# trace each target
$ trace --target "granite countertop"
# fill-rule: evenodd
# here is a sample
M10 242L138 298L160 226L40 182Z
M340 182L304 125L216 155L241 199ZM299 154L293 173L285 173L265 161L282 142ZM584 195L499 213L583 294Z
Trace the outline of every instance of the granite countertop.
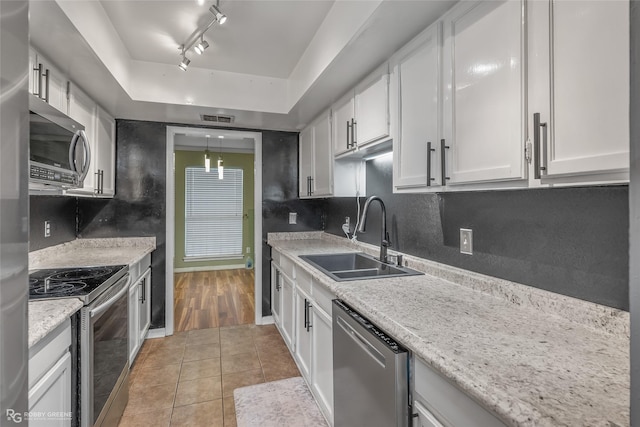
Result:
M82 301L76 298L66 298L64 299L37 301L30 301L28 308L29 324L28 343L29 349L33 346L67 319L79 310L83 305Z
M428 272L425 276L335 282L309 264L299 259L299 255L363 250L370 253L378 249L370 245L349 243L346 239L322 233L286 234L269 235L269 245L294 260L318 282L359 311L510 426L626 426L630 424L629 405L629 313L526 286L407 256L410 268Z
M29 253L29 269L34 270L47 268L68 267L80 267L133 264L139 261L146 255L154 251L156 246L155 237L134 237L124 238L80 239ZM28 342L30 348L83 306L82 302L75 298L61 299L29 302L29 325Z
M80 239L29 253L29 270L62 267L83 267L127 264L131 266L142 259L146 255L154 251L156 247L156 237L133 237L129 238L114 238Z

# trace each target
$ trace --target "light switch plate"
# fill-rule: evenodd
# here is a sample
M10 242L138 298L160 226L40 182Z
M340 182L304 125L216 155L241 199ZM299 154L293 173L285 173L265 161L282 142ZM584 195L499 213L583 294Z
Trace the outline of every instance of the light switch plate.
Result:
M473 237L471 229L467 229L461 228L460 231L460 253L472 255L473 253Z
M289 224L297 224L297 213L293 212L290 212L289 215Z

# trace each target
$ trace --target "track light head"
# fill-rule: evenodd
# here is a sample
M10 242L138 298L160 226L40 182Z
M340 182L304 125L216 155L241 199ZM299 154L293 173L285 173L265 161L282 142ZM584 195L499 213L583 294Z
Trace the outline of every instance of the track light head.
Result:
M201 39L194 47L195 52L200 55L204 52L205 49L209 47L209 43L202 38Z
M184 55L182 57L181 64L180 62L179 67L182 71L186 71L191 61Z
M214 5L212 5L209 10L215 17L216 19L221 25L225 23L227 19L227 16L222 13L218 6Z

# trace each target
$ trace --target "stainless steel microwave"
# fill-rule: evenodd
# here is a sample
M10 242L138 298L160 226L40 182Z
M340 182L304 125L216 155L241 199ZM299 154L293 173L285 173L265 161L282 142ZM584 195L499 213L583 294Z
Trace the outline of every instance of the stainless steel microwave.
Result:
M83 126L34 95L29 95L30 119L30 182L44 184L64 188L82 188L84 179L88 172L91 160L91 153L89 143Z

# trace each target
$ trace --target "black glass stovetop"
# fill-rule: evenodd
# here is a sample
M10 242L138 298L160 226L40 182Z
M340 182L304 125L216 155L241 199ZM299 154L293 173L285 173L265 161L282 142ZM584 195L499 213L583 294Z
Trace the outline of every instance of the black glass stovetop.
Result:
M29 273L29 299L33 300L75 297L80 298L86 304L94 299L126 274L128 270L128 265L72 268L40 269Z

